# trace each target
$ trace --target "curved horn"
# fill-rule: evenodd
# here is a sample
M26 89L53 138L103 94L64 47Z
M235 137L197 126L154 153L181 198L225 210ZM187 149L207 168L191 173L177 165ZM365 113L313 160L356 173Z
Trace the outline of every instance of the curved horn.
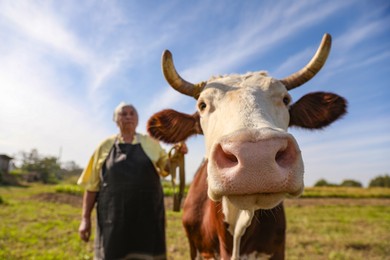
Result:
M286 86L287 90L290 90L304 84L311 79L318 73L325 63L329 54L331 46L331 35L328 34L324 34L322 41L317 51L309 63L305 67L291 75L281 80L282 83Z
M179 92L186 95L191 96L197 99L205 84L206 83L194 84L190 83L183 79L181 77L177 72L174 65L171 52L169 50L165 50L163 53L162 58L162 68L164 76L167 81L170 85L172 87Z

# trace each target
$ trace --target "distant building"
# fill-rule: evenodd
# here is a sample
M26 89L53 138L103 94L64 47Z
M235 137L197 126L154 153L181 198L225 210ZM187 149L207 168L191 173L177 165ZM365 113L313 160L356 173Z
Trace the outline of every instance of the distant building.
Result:
M0 174L8 174L9 172L10 167L10 163L13 158L9 156L4 154L0 154Z
M0 154L0 184L13 185L19 185L19 184L16 177L13 175L9 174L10 171L14 169L15 166L12 161L14 158L4 154Z

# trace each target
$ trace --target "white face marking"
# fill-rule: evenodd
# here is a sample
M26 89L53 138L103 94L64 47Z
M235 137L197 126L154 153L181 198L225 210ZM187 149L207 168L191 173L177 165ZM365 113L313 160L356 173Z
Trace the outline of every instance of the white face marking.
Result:
M285 87L277 80L267 77L260 73L243 75L233 75L229 77L217 79L210 81L200 95L198 99L197 105L201 120L200 121L205 138L206 146L206 158L209 158L210 151L214 141L223 136L243 128L256 129L264 127L269 127L286 131L289 123L289 117L288 106L283 101L292 100Z
M303 164L298 146L294 138L287 131L289 120L289 103L291 99L285 86L279 81L267 76L263 73L256 72L243 75L232 75L208 81L204 89L200 94L197 105L201 125L205 139L206 153L205 157L209 160L208 169L209 197L214 200L221 200L222 196L234 195L230 201L241 209L250 210L261 208L270 208L277 205L287 194L301 194L303 183Z

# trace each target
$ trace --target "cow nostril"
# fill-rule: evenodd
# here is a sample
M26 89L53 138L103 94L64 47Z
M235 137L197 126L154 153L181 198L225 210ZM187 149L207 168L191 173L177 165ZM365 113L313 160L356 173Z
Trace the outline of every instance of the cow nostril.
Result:
M275 160L278 165L284 168L288 167L289 163L288 163L289 161L288 156L286 152L286 150L280 150L282 151L278 151L275 157Z
M275 160L278 165L284 168L291 166L296 158L296 154L297 154L294 148L294 145L289 141L287 141L287 144L278 151L275 156Z
M275 159L277 162L282 160L283 154L284 154L284 150L280 150L282 151L278 151L276 154Z
M233 154L231 153L225 152L225 156L227 160L231 161L233 163L237 163L238 161L237 157Z
M215 153L215 160L217 164L218 164L220 168L227 168L232 167L238 163L238 159L237 156L225 149L225 151L221 145L218 145L218 146Z

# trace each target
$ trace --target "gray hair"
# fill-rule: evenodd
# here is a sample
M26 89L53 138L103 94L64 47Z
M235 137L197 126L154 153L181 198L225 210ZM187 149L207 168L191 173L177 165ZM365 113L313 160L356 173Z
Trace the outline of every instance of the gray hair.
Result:
M124 102L120 102L118 106L115 108L113 116L113 121L117 123L119 113L121 112L124 107L131 107L135 112L138 118L138 113L136 109L132 104Z

